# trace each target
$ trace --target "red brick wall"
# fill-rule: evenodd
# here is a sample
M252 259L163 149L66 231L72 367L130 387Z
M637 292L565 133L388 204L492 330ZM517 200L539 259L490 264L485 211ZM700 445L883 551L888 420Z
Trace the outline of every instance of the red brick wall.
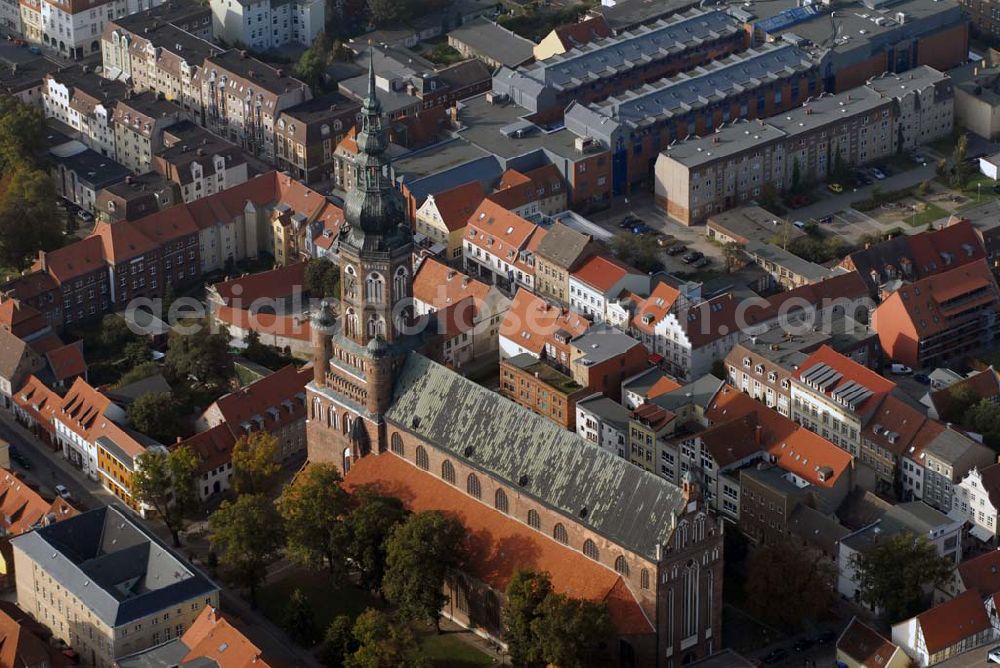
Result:
M969 46L969 23L963 23L950 29L930 35L919 40L917 50L917 65L926 65L942 71L952 68L964 62L967 57Z
M882 74L888 69L886 52L880 52L866 60L853 66L842 68L835 73L835 92L839 93L865 84L869 78Z

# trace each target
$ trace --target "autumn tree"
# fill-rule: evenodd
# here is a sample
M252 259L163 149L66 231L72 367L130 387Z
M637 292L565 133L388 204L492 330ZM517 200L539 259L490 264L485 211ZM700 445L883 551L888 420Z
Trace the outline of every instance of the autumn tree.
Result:
M251 606L255 607L257 589L266 574L267 566L277 558L284 542L281 519L273 503L261 494L242 494L233 501L225 501L209 518L211 546L219 555L220 564L231 579L249 590Z
M551 581L548 573L518 569L513 575L507 586L503 618L504 624L504 634L513 665L528 667L540 665L542 661L542 650L531 625L540 615L541 606L552 591Z
M352 634L358 646L355 652L347 657L344 663L345 668L394 668L400 666L411 668L423 668L430 665L427 659L420 654L417 639L412 629L405 619L398 619L389 613L369 608L358 617L352 630Z
M439 633L439 614L447 599L443 590L446 573L461 566L465 553L465 529L457 519L437 511L425 511L411 516L393 530L386 545L386 570L382 585L384 593L407 619L431 621Z
M300 588L296 588L293 592L286 605L282 622L282 627L295 642L307 647L311 646L315 639L315 625L313 608L308 598Z
M800 547L789 544L759 546L750 556L747 566L748 571L744 583L746 598L753 614L770 624L794 630L810 620L816 620L835 603L834 589L837 572L833 565ZM781 605L773 605L775 600L781 601Z
M927 589L942 584L951 576L954 566L951 559L939 555L935 546L922 536L917 537L905 532L882 538L872 546L853 557L860 597L869 606L882 610L890 622L910 617L924 609Z
M199 498L194 485L200 465L198 457L188 446L180 446L167 452L160 448L150 448L138 457L131 484L133 497L139 502L154 509L170 531L174 547L180 547L180 534L187 520L199 506Z
M237 494L267 494L275 487L281 469L280 458L280 447L277 438L269 432L255 430L240 437L234 445L232 453L233 481L232 485Z
M277 502L277 507L284 521L289 555L306 566L326 565L331 575L341 574L345 568L346 552L349 542L345 525L345 517L350 509L350 498L341 486L341 477L337 469L331 464L316 463L310 465L300 472L292 483L285 488Z
M353 623L350 617L346 615L337 615L326 630L318 654L322 663L329 668L340 668L345 665L347 658L358 650L358 644L353 634Z
M212 333L210 321L204 320L197 324L198 332L193 334L172 330L169 336L165 361L165 370L169 378L177 382L190 382L209 387L224 387L233 373L233 366L228 352L229 346L229 336L222 333Z
M356 492L354 508L348 513L345 519L347 553L351 561L360 571L361 583L374 593L380 591L386 567L387 541L394 528L406 519L407 512L401 501L394 497L381 495L372 489L365 487Z

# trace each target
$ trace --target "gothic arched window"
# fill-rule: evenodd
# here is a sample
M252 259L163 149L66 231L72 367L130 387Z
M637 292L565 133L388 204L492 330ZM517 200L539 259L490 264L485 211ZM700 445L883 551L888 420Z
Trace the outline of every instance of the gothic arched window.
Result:
M615 561L615 571L624 576L628 578L629 572L629 568L627 563L623 555L619 555Z
M530 527L536 529L540 529L540 518L537 512L533 509L528 511L527 520Z
M351 298L356 298L357 294L356 290L357 276L355 269L351 264L344 267L344 282L343 291L345 296Z
M568 544L568 535L566 529L562 523L557 523L554 528L553 534L554 539L563 544Z
M390 447L392 452L396 454L401 456L405 456L405 451L401 436L398 432L394 432L391 437Z
M385 281L381 274L373 272L368 275L366 282L366 301L373 303L382 303L384 299L384 289Z
M423 446L418 446L416 452L416 465L423 470L427 470L429 467L429 460L427 452Z
M649 571L646 569L642 569L640 575L640 585L642 589L650 589L650 582Z
M455 471L453 466L449 460L442 461L441 474L442 479L451 484L455 484Z
M347 336L352 337L356 337L358 333L358 316L353 308L348 308L345 315L345 327Z
M400 299L407 293L406 286L407 286L408 274L407 270L403 267L399 267L395 272L393 280L393 295L396 300Z
M595 560L599 560L599 551L595 543L591 539L587 539L584 543L583 547L583 551L586 556L590 558Z
M479 500L481 497L481 490L480 483L476 475L470 473L467 479L467 492Z
M503 489L497 489L495 495L495 508L500 511L504 513L508 513L508 497Z

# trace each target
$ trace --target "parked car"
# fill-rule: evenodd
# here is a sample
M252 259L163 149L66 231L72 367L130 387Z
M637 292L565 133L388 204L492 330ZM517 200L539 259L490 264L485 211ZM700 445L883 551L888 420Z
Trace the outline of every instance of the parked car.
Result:
M803 221L796 220L793 223L794 226L799 229L804 229L806 225Z
M988 652L986 662L989 663L1000 664L1000 647L996 647Z
M63 498L64 500L71 501L72 499L72 494L64 485L58 484L54 488L59 497Z
M695 268L700 269L707 267L710 263L710 260L706 257L702 257L694 262L690 265Z
M652 228L644 223L640 222L632 227L631 230L634 234L638 235L642 235L647 234L653 232Z
M662 248L667 248L672 246L678 243L678 240L672 235L666 234L662 234L657 237L657 244Z
M908 375L913 373L913 369L903 364L893 363L890 367L891 373L898 375Z
M41 55L41 52L42 53L40 48L36 46L30 46L28 49L32 54L37 55Z
M827 215L819 218L818 221L821 224L831 224L833 221L833 215Z
M782 648L778 648L773 650L766 655L763 660L765 664L775 664L785 659L788 654L787 650Z
M915 381L923 385L930 385L930 379L927 375L923 374L915 374L913 377Z
M872 167L871 172L872 176L877 180L884 180L887 176L885 172L881 169L876 167Z
M89 212L82 209L76 212L76 217L83 222L90 223L94 221L94 216Z
M683 261L688 264L692 263L703 258L704 257L703 253L697 251L693 251L683 256Z
M668 255L673 256L678 255L687 251L687 246L681 243L672 246L666 251Z
M830 183L827 187L831 192L836 193L842 193L844 189L842 185L838 183Z
M642 223L642 220L636 216L632 214L627 214L622 220L619 225L620 228L625 229L630 229L638 223Z

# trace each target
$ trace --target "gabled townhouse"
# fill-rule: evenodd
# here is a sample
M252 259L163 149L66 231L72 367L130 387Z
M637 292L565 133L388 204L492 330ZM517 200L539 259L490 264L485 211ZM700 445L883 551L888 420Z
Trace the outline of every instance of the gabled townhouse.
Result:
M164 446L134 430L122 426L111 420L101 420L91 431L92 449L96 454L98 479L103 486L130 507L144 516L149 509L133 497L133 477L141 466L141 457L148 451L166 452Z
M279 115L276 127L277 148L276 152L279 168L308 183L326 180L332 176L335 148L354 125L361 107L358 103L338 93L333 92L286 109Z
M140 174L150 171L153 163L153 156L164 147L164 130L186 118L186 113L177 105L160 97L158 93L147 91L137 94L132 94L117 103L112 117L115 149L114 158L135 173Z
M470 276L480 278L512 293L519 287L534 291L536 268L535 253L545 234L545 230L486 198L468 220L463 245L464 267Z
M973 466L955 486L952 501L952 514L965 517L971 526L970 533L979 540L990 545L994 544L1000 525L1000 464L994 463L979 469Z
M997 461L997 456L993 450L950 427L938 427L935 434L922 449L923 477L923 492L921 497L923 501L945 513L953 511L956 485L974 467L983 469Z
M889 394L882 401L871 418L861 431L860 453L859 460L874 472L880 485L885 489L894 489L903 471L902 457L912 446L913 441L922 430L926 430L928 421L924 414L897 396Z
M414 221L414 230L418 235L423 235L433 243L445 245L445 255L448 263L460 264L463 256L463 239L469 219L478 208L486 195L482 184L478 181L472 181L435 193L429 194L423 204L417 209Z
M623 292L646 296L650 290L650 277L610 257L599 255L593 255L586 260L574 271L570 273L568 284L569 288L568 295L570 308L596 322L605 322L608 317L608 305Z
M101 155L114 159L116 153L114 119L114 111L117 103L128 96L128 89L124 83L107 80L93 74L84 66L74 66L46 74L43 86L43 106L46 117L56 119L66 124L78 133L82 142Z
M840 636L836 645L836 659L838 664L848 668L908 668L911 660L900 647L861 621L855 616Z
M50 447L58 450L62 447L58 442L55 435L56 431L55 415L59 410L62 402L62 398L37 377L33 375L27 378L24 383L15 393L13 397L13 409L15 417L20 424L30 430L39 440Z
M248 159L241 149L189 121L185 120L171 125L162 135L163 147L152 156L151 168L177 186L183 202L191 202L246 182L249 177Z
M529 219L536 219L540 216L551 216L567 209L567 189L557 164L549 164L523 173L514 169L507 169L502 175L493 193L487 196L493 202L519 216Z
M589 395L590 391L561 369L527 353L500 360L500 393L512 401L549 419L565 429L575 431L576 407L577 401Z
M565 305L570 303L570 283L572 274L598 250L590 235L579 232L560 222L555 222L539 245L536 256L536 292L544 297Z
M978 594L981 599L987 599L1000 591L1000 550L990 550L986 552L962 561L956 568L951 581L940 587L935 592L935 602L939 603L966 591L972 591Z
M174 447L189 447L199 459L200 464L195 485L201 500L206 501L230 488L232 475L232 452L237 439L227 424L220 424L195 434L177 443Z
M975 351L995 344L1000 334L1000 289L986 261L981 259L921 279L901 287L886 298L874 311L872 323L879 336L883 350L890 359L914 368L940 366Z
M45 359L33 350L29 344L6 330L0 328L0 407L9 410L13 407L13 395L22 385L28 377L42 370L45 366Z
M280 459L285 462L301 455L305 450L305 385L313 376L312 369L299 370L292 366L287 366L213 402L195 422L195 429L200 433L221 425L227 425L235 439L255 431L266 431L278 439ZM227 489L228 479L222 489Z
M629 411L625 406L600 394L594 394L576 402L576 432L583 438L620 457L627 458Z
M526 353L536 358L544 357L555 365L568 369L570 361L570 340L584 333L592 324L580 315L559 307L522 288L517 291L501 324L499 335L500 357L503 359Z
M657 456L664 440L677 433L682 421L674 411L655 402L648 402L638 406L631 411L628 427L628 458L631 463L650 472L655 472L659 469L664 477L671 477L663 474L665 466L673 466L674 462L664 455Z
M95 435L107 422L122 421L126 419L125 411L100 392L81 379L76 381L67 393L54 413L54 421L56 442L61 449L63 457L94 480L99 480L98 456Z
M912 618L892 625L892 641L905 651L916 668L924 668L935 665L993 642L998 635L992 624L983 601L976 592L967 591Z
M487 356L497 356L499 349L499 335L502 322L512 302L496 288L469 277L432 258L426 258L421 262L413 279L413 315L418 317L450 310L456 313L442 315L437 323L437 333L444 335L442 356L445 362L457 367ZM454 329L453 336L447 336L449 329ZM453 324L454 328L445 327L449 323Z

